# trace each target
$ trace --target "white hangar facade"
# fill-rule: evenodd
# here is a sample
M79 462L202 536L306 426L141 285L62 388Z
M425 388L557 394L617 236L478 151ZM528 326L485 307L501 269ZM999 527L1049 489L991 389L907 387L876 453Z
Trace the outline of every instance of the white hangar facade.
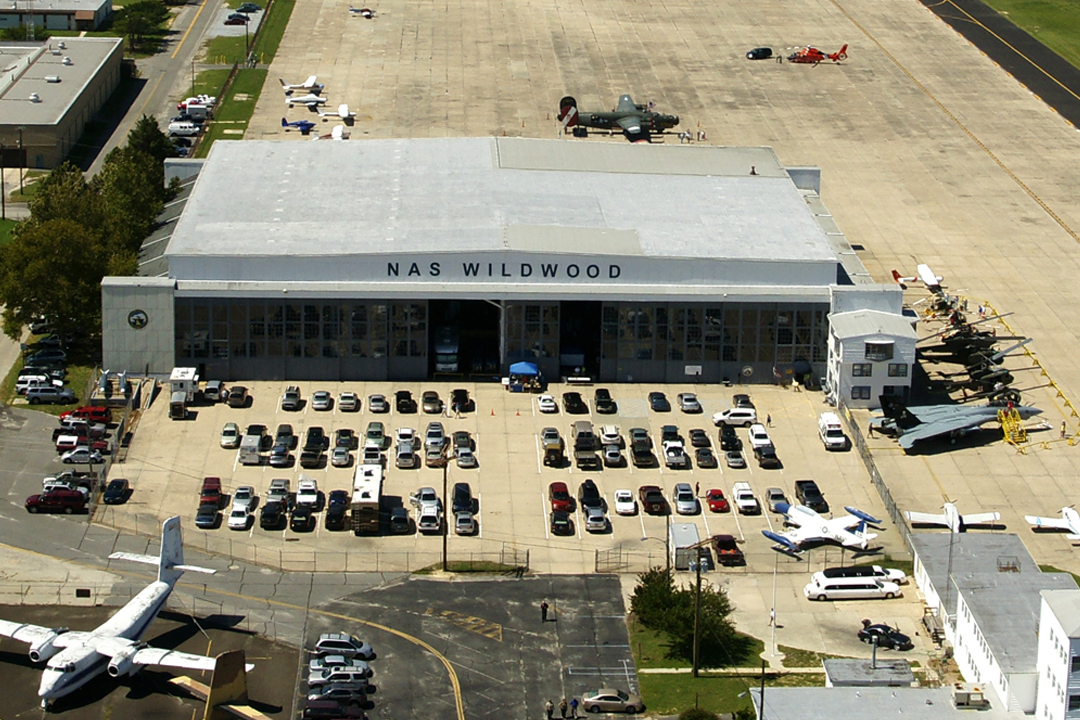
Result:
M821 201L818 168L783 168L772 149L628 144L511 138L462 138L305 142L217 142L197 175L180 215L143 249L143 276L103 280L103 341L104 367L166 373L174 366L202 366L202 376L225 379L408 380L433 376L436 336L458 338L460 374L498 375L519 359L536 362L549 378L576 372L607 382L723 381L774 382L777 375L824 376L834 290L843 288L848 308L862 290L899 308L901 291L873 284Z

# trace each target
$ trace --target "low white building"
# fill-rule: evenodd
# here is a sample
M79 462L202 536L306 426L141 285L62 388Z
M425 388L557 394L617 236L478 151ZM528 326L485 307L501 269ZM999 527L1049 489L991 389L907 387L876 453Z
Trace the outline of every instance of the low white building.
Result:
M851 311L830 314L829 345L827 379L830 396L849 407L868 408L872 409L880 407L879 397L886 394L906 401L910 392L912 372L916 357L917 334L908 318L900 313L869 309L860 309Z
M1041 606L1038 643L1038 686L1036 715L1041 720L1063 720L1067 718L1080 718L1080 592L1072 590L1042 590L1041 595Z

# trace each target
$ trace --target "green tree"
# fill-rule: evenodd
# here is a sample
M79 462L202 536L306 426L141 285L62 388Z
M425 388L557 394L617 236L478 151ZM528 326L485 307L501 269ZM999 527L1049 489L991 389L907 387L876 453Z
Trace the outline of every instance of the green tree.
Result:
M100 197L86 180L82 171L72 163L65 162L39 181L37 193L27 202L32 217L27 225L32 225L58 219L68 219L92 229L102 228L104 221Z
M55 219L31 224L19 233L0 256L0 301L5 307L3 315L3 330L9 337L17 338L23 326L39 315L52 318L60 332L76 329L96 328L100 323L100 282L106 267L105 257L98 234L69 219Z
M30 24L23 24L18 26L6 28L0 30L0 40L11 41L26 41L30 39ZM33 36L35 41L42 41L48 39L52 34L42 26L35 26Z
M653 568L638 575L638 583L631 596L631 611L638 621L647 628L655 630L663 630L665 623L665 614L670 607L676 592L671 575L661 568Z
M130 147L114 148L106 157L100 172L92 180L91 187L98 192L104 211L104 229L109 257L108 265L118 270L129 268L131 254L136 253L145 237L150 234L164 205L164 173L162 164L146 153Z
M169 11L163 2L156 0L141 0L123 8L116 13L113 28L128 38L129 46L132 50L137 50L148 40L149 36L161 33L163 23L169 18Z
M159 163L163 163L166 158L179 156L175 145L161 130L156 120L147 116L143 115L128 134L127 141L127 147L144 153L152 157Z

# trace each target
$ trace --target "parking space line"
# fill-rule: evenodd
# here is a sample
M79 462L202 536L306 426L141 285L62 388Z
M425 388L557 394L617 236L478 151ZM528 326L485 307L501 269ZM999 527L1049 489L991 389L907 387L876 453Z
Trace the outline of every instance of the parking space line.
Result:
M639 506L638 512L638 516L640 523L642 531L642 540L647 539L648 535L644 523L644 517L645 513L644 508Z
M708 523L707 518L705 507L701 503L699 499L699 505L701 508L701 513L703 522L705 526L706 532L706 537L711 537L712 535L711 530Z
M550 539L550 523L548 522L547 511L547 503L546 498L543 492L540 493L542 511L541 512L541 517L546 539Z
M543 460L541 453L540 436L534 433L534 438L536 449L537 454L538 470L538 474L542 474Z
M738 528L740 538L745 541L745 535L742 530L740 521L739 520L739 513L736 507L732 507L732 512Z

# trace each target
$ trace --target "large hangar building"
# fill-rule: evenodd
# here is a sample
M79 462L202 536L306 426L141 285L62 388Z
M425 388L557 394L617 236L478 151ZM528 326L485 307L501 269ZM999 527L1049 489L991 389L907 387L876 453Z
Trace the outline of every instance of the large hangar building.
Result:
M174 366L202 366L204 377L227 379L411 380L436 376L436 345L455 344L459 374L503 374L515 360L534 360L549 378L575 373L606 382L774 382L777 373L822 376L827 363L828 313L864 307L900 312L901 291L873 284L821 201L818 168L783 168L772 149L502 138L465 138L317 142L228 142L215 144L169 234L153 239L161 257L145 259L146 276L103 280L104 367L166 373Z

